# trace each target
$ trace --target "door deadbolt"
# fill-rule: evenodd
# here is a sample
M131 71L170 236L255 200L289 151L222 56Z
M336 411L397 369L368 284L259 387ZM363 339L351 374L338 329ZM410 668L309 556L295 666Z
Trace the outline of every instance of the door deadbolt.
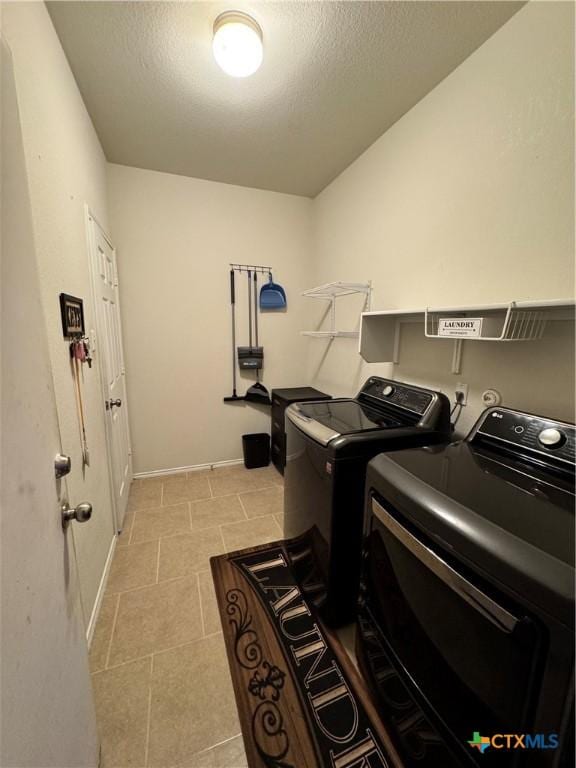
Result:
M87 502L80 503L76 507L72 508L69 506L68 502L64 502L61 507L62 523L63 528L66 528L71 521L75 520L80 523L88 521L92 515L92 505Z
M69 474L71 470L71 458L63 454L57 454L54 460L55 478L59 479Z
M122 403L122 400L118 398L119 399L111 399L108 401L106 401L106 410L112 410L113 407L121 407Z

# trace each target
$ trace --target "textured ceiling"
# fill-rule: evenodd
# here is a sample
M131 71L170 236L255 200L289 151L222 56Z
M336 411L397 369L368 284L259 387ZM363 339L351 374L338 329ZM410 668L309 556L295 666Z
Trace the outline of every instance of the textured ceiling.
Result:
M48 8L105 151L110 162L259 188L314 197L364 150L515 13L523 2L410 2L243 2L82 2L51 2ZM261 69L249 79L233 79L217 67L210 48L213 18L228 9L244 10L256 18L264 32L265 57Z

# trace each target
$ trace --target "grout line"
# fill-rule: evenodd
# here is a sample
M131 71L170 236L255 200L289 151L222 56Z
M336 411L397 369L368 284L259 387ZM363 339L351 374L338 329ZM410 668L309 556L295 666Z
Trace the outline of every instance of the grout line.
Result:
M132 523L130 529L130 530L126 544L127 547L131 544L132 540L133 533L136 520L137 511L135 509L132 513L133 517L132 518Z
M207 572L206 568L201 571L195 571L191 573L181 576L177 576L164 579L160 582L157 583L160 585L164 585L176 582L182 580L186 579L190 579L196 575L201 572ZM210 557L215 556L219 556L217 555L210 555ZM152 587L157 585L153 584Z
M185 535L189 535L189 531L179 531L175 533L170 533L166 535L160 535L157 539L167 539L176 538ZM205 528L192 529L192 534L201 534L218 528L220 524L214 524L216 525L209 526ZM156 539L152 539L141 543L150 543Z
M181 530L174 533L169 533L165 535L159 535L152 538L148 538L135 542L130 541L125 544L119 544L120 548L132 547L141 544L149 544L161 539L173 538L179 536L185 535L191 533L198 533L218 527L218 525L214 525L203 528L196 529L192 526L191 517L191 505L195 502L182 502L175 506L181 506L188 503L189 507L188 513L190 526L190 531L186 530ZM167 507L163 509L170 509Z
M156 584L160 583L159 582L160 560L161 540L161 536L158 540L157 554L156 573Z
M205 636L196 637L175 645L153 651L144 655L131 658L114 665L110 666L105 669L92 673L94 676L102 673L105 671L118 669L119 667L156 656L171 651L205 640L207 638L212 638L223 635L222 630L218 631Z
M198 637L176 645L156 651L151 655L156 656L185 647L194 643L198 643L203 641L207 638L213 638L219 635L223 637L222 629L205 637ZM132 659L129 661L134 661L139 659Z
M150 732L151 716L152 694L152 686L153 664L153 654L150 660L150 677L148 687L148 700L147 721L147 725L145 747L144 765L148 767L149 761L149 750Z
M185 498L180 501L170 503L163 506L159 503L154 504L150 506L142 507L138 507L134 509L126 510L134 513L139 512L145 512L162 510L181 505L188 502L188 499Z
M153 653L149 653L142 656L135 657L111 666L93 673L92 672L92 676L95 676L104 672L111 671L115 670L123 666L144 660L152 657Z
M246 509L242 501L241 494L239 493L237 494L236 494L239 501L246 520L249 520L249 518L247 514Z
M200 615L201 619L202 633L202 637L205 637L206 634L205 629L204 614L202 604L202 596L200 584L200 578L198 573L196 573L197 587L199 599Z
M225 494L223 494L214 497L215 499L220 500L239 495L240 492L236 491L232 491Z
M129 589L121 590L117 592L105 593L110 596L118 596L140 591L144 589L148 589L159 584L163 585L167 583L182 580L194 576L196 572L186 575L178 576L167 579L165 579L161 582L151 582L148 584L140 585L133 587Z
M193 756L198 755L202 755L214 749L230 742L242 736L241 732L237 734L220 742L214 744L209 747L204 749L199 752L194 753Z
M127 589L123 589L106 593L107 596L118 596L136 591L154 586L158 583L156 581L152 581L146 584L140 584L136 586Z
M226 545L224 537L222 530L222 525L220 525L218 526L220 534L220 535L222 542L223 550L223 554L225 554L227 552Z
M117 595L117 600L112 627L106 658L105 662L104 669L108 669L114 634L116 627L117 619L119 611L120 601L120 594Z

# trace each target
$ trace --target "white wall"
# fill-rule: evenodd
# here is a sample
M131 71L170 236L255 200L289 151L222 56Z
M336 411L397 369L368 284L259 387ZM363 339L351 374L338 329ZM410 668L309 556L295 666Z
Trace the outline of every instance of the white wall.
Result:
M89 620L113 535L113 525L105 444L103 396L96 366L84 371L84 399L91 466L82 473L80 436L67 342L63 339L60 319L59 294L63 292L84 298L86 324L91 327L94 321L90 290L84 208L86 201L105 227L107 222L106 165L103 153L47 11L42 2L3 3L3 32L12 51L31 201L34 234L63 448L71 457L73 470L68 479L70 502L91 501L94 511L92 519L83 525L73 524L85 623Z
M373 309L431 306L573 296L574 288L573 90L574 8L572 3L531 2L377 141L315 200L315 280L373 280ZM461 376L450 375L450 343L423 340L422 329L411 328L405 333L396 378L442 386L451 396L457 380L470 383L472 397L459 426L466 428L480 410L479 395L487 386L501 390L506 404L573 419L573 335L568 323L552 325L541 342L516 344L466 343ZM389 373L392 367L363 365L355 342L339 338L330 344L317 341L311 348L308 371L318 389L350 395L371 372ZM342 325L357 323L359 301L343 299Z
M311 284L311 203L310 199L120 166L109 165L109 199L113 238L117 249L135 473L238 459L242 456L241 434L270 430L270 409L243 403L225 405L222 398L231 394L232 384L229 272L229 262L272 265L276 282L280 282L288 293L288 312L260 313L260 342L265 352L264 384L267 388L305 385L305 341L298 332L305 327L306 304L299 293ZM238 309L237 323L238 343L247 344L247 278L243 274L237 281ZM239 381L239 394L243 394L255 376L250 372Z

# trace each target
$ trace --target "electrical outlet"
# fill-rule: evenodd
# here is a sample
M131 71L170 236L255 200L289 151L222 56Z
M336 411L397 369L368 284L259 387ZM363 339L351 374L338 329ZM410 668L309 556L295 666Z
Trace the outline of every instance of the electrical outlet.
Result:
M455 389L455 400L463 406L467 404L468 394L469 385L465 383L457 383Z

